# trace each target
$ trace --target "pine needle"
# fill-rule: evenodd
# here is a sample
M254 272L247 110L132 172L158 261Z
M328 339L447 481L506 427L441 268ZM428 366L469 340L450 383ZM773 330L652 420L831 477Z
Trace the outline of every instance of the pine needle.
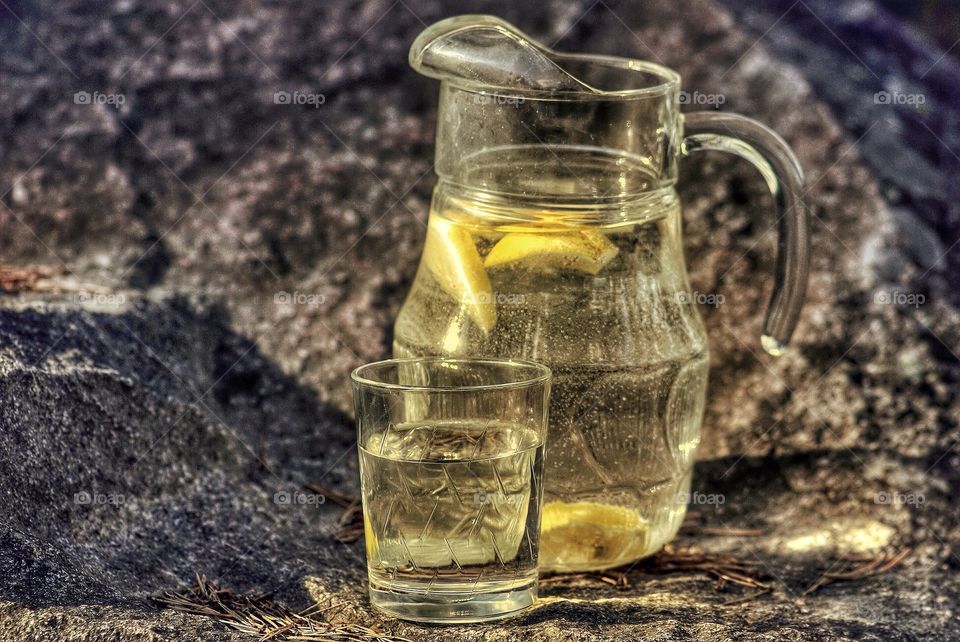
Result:
M809 595L823 587L836 582L849 581L859 581L886 573L905 560L911 552L911 548L905 548L895 553L883 553L871 558L845 558L841 560L847 568L840 572L827 571L822 573L802 594Z
M356 624L339 625L314 617L338 605L323 606L316 604L300 612L294 611L276 602L267 594L242 595L228 589L221 588L198 572L194 586L180 592L167 591L155 599L159 603L176 611L213 618L238 631L257 637L261 642L272 641L301 642L412 642L406 638L389 635L372 628Z
M679 548L667 546L664 550L623 570L613 569L605 571L558 575L549 575L541 579L541 586L567 585L580 581L591 581L603 583L619 589L630 588L632 576L671 574L705 574L715 579L718 590L728 584L769 591L771 586L762 581L756 570L757 562L742 560L731 555L702 553L692 548Z

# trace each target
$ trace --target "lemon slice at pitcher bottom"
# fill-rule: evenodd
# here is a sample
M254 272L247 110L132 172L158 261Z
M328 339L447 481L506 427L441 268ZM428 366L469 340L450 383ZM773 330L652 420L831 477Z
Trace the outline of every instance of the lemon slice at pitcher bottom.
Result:
M521 232L508 233L497 242L486 257L485 266L492 269L513 264L521 264L536 268L561 268L596 274L606 266L618 253L618 248L603 233L593 230L578 230L580 231L549 233Z
M641 517L637 511L625 507L591 502L551 502L544 505L541 520L540 546L544 560L554 566L588 567L594 564L619 563L645 555L648 544L648 522Z
M485 333L489 332L496 324L496 311L489 278L469 231L444 220L433 218L429 223L424 252L424 260L433 277L444 291L459 302L469 317Z

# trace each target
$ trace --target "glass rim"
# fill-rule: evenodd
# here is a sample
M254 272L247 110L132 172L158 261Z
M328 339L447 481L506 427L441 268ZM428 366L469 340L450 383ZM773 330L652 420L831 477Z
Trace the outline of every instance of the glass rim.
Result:
M549 383L553 375L549 367L535 361L524 359L433 357L407 357L405 358L391 358L363 364L353 369L350 376L354 385L393 391L432 392L450 393L457 392L483 392L519 388ZM437 364L439 363L473 365L482 365L506 367L513 369L520 367L533 369L533 374L516 380L482 384L472 384L459 386L419 384L397 384L368 377L364 371L387 366L398 366L404 364Z

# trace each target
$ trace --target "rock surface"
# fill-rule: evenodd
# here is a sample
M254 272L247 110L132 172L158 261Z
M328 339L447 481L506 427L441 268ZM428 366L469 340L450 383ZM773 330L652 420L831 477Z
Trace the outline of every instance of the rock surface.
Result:
M474 2L470 11L497 13L562 49L598 51L658 60L682 72L686 91L725 96L723 109L752 115L776 128L795 149L808 174L815 246L808 303L791 353L776 361L761 354L756 342L774 247L769 195L749 166L716 154L684 161L682 181L689 266L696 291L723 294L725 305L703 310L712 341L711 386L695 488L725 502L694 507L707 526L763 528L762 538L685 536L682 542L755 560L776 586L774 593L740 605L721 605L743 594L692 574L644 577L623 591L593 584L549 590L537 610L504 626L429 628L388 621L368 611L362 546L340 544L332 535L340 510L303 490L304 481L354 491L357 484L347 374L352 366L387 354L391 322L415 270L430 191L436 85L407 69L406 48L424 24L463 10L452 3L422 1L293 3L168 2L44 3L19 0L0 8L0 253L5 263L64 266L71 274L49 279L63 294L6 296L0 312L0 637L12 640L237 640L245 638L203 618L159 609L148 598L201 572L238 591L270 591L292 607L335 598L353 618L417 640L786 639L952 639L960 637L960 516L957 511L960 319L956 306L956 187L945 152L910 149L911 135L871 137L850 120L869 85L824 79L830 26L854 14L824 12L826 31L813 36L808 14L787 15L772 50L808 53L795 68L774 57L759 36L777 17L754 13L744 29L715 2L551 2L534 12L510 2ZM906 546L914 551L899 570L867 581L835 584L802 596L832 554ZM956 94L938 96L934 133L958 122ZM924 88L960 73L949 55L931 67ZM313 96L312 104L275 104L275 92ZM917 39L918 59L937 60L931 46ZM886 64L872 57L868 64L886 77ZM856 10L882 17L867 1Z

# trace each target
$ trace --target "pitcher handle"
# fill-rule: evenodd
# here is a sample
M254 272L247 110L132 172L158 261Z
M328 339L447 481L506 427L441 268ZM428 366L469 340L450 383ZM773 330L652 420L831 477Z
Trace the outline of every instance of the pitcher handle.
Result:
M732 153L749 161L760 171L774 198L778 231L778 246L773 286L765 317L761 342L763 349L772 356L779 356L784 352L797 323L805 295L809 269L809 215L802 191L804 179L801 167L789 146L779 135L759 122L737 114L710 112L683 113L685 133L681 148L682 156L701 150L717 150Z

